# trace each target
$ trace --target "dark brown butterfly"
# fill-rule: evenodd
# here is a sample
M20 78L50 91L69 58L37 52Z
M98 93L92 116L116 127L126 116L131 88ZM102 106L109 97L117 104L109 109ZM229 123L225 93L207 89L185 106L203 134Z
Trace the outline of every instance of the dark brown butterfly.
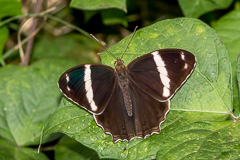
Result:
M124 140L130 141L135 137L143 138L154 133L160 134L160 124L165 121L166 115L170 108L170 99L191 74L196 64L195 56L191 53L185 50L179 49L161 49L149 53L137 58L125 66L121 58L117 58L115 65L115 69L109 66L100 64L85 64L76 66L63 73L58 82L59 88L66 97L91 113L92 113L97 124L102 127L105 133L112 135L113 141Z

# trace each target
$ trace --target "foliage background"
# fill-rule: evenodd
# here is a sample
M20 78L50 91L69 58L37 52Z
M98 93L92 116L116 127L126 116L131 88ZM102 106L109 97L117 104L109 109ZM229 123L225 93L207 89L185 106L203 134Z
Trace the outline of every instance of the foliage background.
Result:
M240 0L198 0L194 1L184 0L145 0L141 1L133 0L64 0L60 1L54 0L45 1L41 0L32 1L28 0L0 0L0 23L0 152L0 159L4 160L27 159L130 159L238 159L240 154L239 97L239 80L240 70L238 56L240 49ZM65 70L78 64L91 63L102 63L113 66L115 59L105 52L100 54L101 60L97 54L104 50L97 42L90 37L89 33L93 34L99 39L105 41L109 50L117 56L121 54L129 39L128 35L132 32L136 25L140 28L137 32L124 58L126 64L138 56L142 55L154 50L164 48L183 48L193 53L197 58L197 65L193 74L184 85L171 100L171 110L166 120L161 126L161 134L151 136L145 139L134 139L130 143L124 142L113 143L110 136L105 134L95 123L92 115L63 98L56 84L59 77ZM37 152L40 141L42 145L39 154Z

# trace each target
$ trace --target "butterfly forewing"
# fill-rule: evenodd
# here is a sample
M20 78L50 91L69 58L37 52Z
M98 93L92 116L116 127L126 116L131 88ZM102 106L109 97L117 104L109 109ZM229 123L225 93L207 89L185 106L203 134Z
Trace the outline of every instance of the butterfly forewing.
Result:
M163 49L161 50L157 50L142 56L138 58L131 62L128 66L128 75L136 85L150 95L156 98L161 101L165 101L171 98L178 88L182 85L193 70L195 65L195 58L193 54L187 51L179 49Z
M58 83L59 87L65 96L79 105L84 108L93 113L98 114L102 113L106 107L107 104L112 95L115 88L116 77L113 68L105 65L91 64L86 64L84 65L80 65L70 69L63 74L59 79Z

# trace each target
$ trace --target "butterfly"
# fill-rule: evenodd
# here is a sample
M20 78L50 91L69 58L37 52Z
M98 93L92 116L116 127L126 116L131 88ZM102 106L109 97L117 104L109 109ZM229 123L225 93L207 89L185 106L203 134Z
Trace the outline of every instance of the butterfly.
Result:
M182 49L159 49L146 54L135 59L125 66L121 55L121 58L116 58L115 69L109 66L101 64L84 64L73 67L62 74L58 81L58 85L63 94L69 99L92 114L98 126L102 127L105 133L110 134L114 142L121 141L130 141L135 137L140 138L144 138L154 133L159 134L160 132L160 124L165 121L166 115L170 108L170 99L183 84L191 74L193 72L196 62L195 56L191 53ZM135 33L137 26L124 52L126 51L129 44Z

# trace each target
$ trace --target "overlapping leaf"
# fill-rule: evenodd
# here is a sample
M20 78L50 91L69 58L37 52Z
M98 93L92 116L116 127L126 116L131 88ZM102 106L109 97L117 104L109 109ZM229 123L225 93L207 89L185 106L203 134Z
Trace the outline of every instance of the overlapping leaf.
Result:
M20 14L22 14L21 9L21 3L19 1L15 0L1 0L0 2L0 6L4 6L5 7L1 7L0 14L0 63L4 64L2 57L2 54L3 48L8 37L8 30L5 26L1 26L1 19L6 16L12 16Z
M42 153L37 153L35 149L28 148L24 147L20 147L20 148L9 142L1 138L0 139L0 159L3 160L48 160L47 156Z
M105 1L99 0L72 0L70 6L76 8L84 10L98 10L102 9L117 8L122 10L126 12L127 11L126 4L126 0L103 0Z
M196 0L192 1L186 0L178 0L180 7L181 7L183 12L185 16L189 17L193 17L197 18L204 14L205 13L218 9L223 9L229 7L233 0Z
M240 52L240 35L239 37L240 29L240 10L236 10L229 13L221 18L215 23L214 28L220 36L222 40L228 51L228 53L232 67L233 77L233 89L234 93L233 97L235 110L236 111L236 115L239 114L239 91L236 78L236 72L235 74L236 68L236 66L237 58Z
M86 147L74 140L68 137L63 137L56 146L55 155L55 159L60 160L64 160L69 159L73 160L86 159L97 160L99 159L97 153L90 149Z
M125 17L126 16L124 12L120 10L114 9L107 9L109 10L105 10L101 11L101 14L102 20L104 24L104 25L108 26L106 25L112 25L121 24L126 27L128 26L128 23Z
M0 2L0 6L2 6L0 12L0 19L6 16L12 16L22 14L21 7L21 2L17 0L1 0Z
M0 27L0 36L1 34L0 39L0 63L3 64L4 64L4 62L2 58L3 49L6 41L8 37L8 29L5 27Z

